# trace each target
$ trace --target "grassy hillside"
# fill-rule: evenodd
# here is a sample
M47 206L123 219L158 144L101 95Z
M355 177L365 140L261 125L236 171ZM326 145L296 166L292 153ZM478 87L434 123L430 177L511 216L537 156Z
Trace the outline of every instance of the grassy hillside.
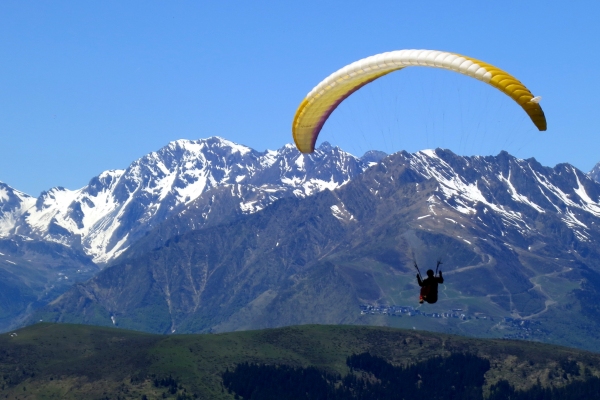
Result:
M232 395L222 390L222 373L242 362L250 362L296 366L314 366L322 370L347 374L346 358L353 354L368 352L395 364L415 363L439 355L468 352L490 360L491 368L486 377L486 388L502 379L506 379L517 388L529 388L538 381L544 386L559 386L594 375L600 377L600 355L567 348L522 341L469 339L456 336L382 327L309 325L266 330L202 335L154 335L111 328L76 325L42 323L0 336L0 398L25 399L111 399L172 398L233 399ZM176 381L176 391L161 385L160 381L170 377ZM580 373L573 373L574 360Z

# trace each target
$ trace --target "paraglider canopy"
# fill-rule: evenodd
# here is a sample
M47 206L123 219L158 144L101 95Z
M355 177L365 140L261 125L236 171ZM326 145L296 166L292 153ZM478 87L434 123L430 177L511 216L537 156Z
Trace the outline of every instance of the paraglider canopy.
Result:
M297 147L302 153L309 153L313 152L318 135L328 118L338 105L353 93L369 83L392 72L411 66L424 66L451 70L477 79L493 86L510 97L522 107L539 130L544 131L547 127L545 116L539 104L540 96L534 97L528 89L516 78L504 71L484 62L465 56L447 52L431 50L399 50L371 56L348 65L328 76L307 94L296 111L292 126L293 137Z

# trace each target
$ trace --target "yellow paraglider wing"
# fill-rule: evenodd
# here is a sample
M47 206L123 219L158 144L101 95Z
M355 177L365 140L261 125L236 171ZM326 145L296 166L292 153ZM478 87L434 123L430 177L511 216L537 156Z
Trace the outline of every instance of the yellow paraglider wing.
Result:
M432 50L400 50L376 55L352 63L330 75L309 92L298 108L293 121L292 130L294 140L298 149L305 154L313 152L318 135L327 119L340 103L353 93L365 85L389 73L411 66L422 66L433 67L450 70L478 79L495 87L516 101L525 111L540 131L546 130L546 120L543 112L539 104L540 97L534 97L528 89L513 76L502 70L484 62L468 57L452 53Z

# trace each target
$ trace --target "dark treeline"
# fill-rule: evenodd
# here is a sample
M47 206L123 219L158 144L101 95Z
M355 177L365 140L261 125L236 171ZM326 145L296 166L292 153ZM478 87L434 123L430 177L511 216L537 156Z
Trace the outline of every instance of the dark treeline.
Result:
M349 357L346 361L352 372L343 378L338 375L328 374L313 367L297 368L286 366L262 365L245 363L237 365L234 371L226 371L223 375L223 385L231 392L244 399L263 400L278 399L351 400L420 399L438 400L453 399L482 399L483 376L490 366L487 360L470 355L456 354L446 358L437 357L418 364L405 367L397 367L387 363L384 359L365 353Z
M417 364L405 366L395 366L378 357L364 353L347 357L347 364L351 372L343 378L336 374L330 374L312 367L304 368L279 365L240 364L232 371L227 371L222 375L224 387L238 399L250 400L274 400L283 398L293 400L379 400L394 399L417 400L421 399L434 400L483 400L484 375L491 368L488 360L469 354L454 354L449 357L435 357ZM527 400L590 399L600 393L600 379L592 378L585 381L576 381L562 388L543 388L538 385L526 391L517 391L506 381L500 381L491 387L491 395L487 400Z
M484 383L484 374L491 368L488 360L473 355L457 353L446 358L440 357L435 357L423 362L405 367L400 366L396 367L381 358L373 356L368 353L353 355L347 359L347 365L354 371L358 370L370 373L378 380L377 384L371 385L371 390L376 390L381 399L433 399L483 399L481 387ZM344 378L344 386L348 386L354 394L364 392L366 380L359 378L355 374L350 374ZM366 395L355 398L362 399L374 398Z
M174 394L177 392L178 383L176 379L174 379L171 375L167 378L163 378L161 379L155 378L153 381L154 386L157 387L165 387L169 388L169 393Z
M501 380L495 385L491 385L491 393L488 400L503 400L507 399L514 400L588 400L598 398L600 391L600 379L596 377L592 377L584 381L575 381L563 387L557 388L542 388L539 384L526 391L517 391L505 380Z
M231 392L236 393L236 399L240 396L244 399L276 400L285 399L291 400L310 399L338 399L335 395L335 390L333 383L341 380L341 376L330 375L313 367L303 368L296 368L283 365L279 366L267 365L261 365L244 363L237 365L234 371L226 371L223 375L223 385Z

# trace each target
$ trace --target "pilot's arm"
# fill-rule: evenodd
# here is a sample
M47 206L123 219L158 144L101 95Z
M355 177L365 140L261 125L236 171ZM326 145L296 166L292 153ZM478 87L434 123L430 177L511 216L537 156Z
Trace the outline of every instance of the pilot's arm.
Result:
M423 285L423 281L422 281L420 276L418 275L420 274L417 274L417 278L419 286L422 287Z

